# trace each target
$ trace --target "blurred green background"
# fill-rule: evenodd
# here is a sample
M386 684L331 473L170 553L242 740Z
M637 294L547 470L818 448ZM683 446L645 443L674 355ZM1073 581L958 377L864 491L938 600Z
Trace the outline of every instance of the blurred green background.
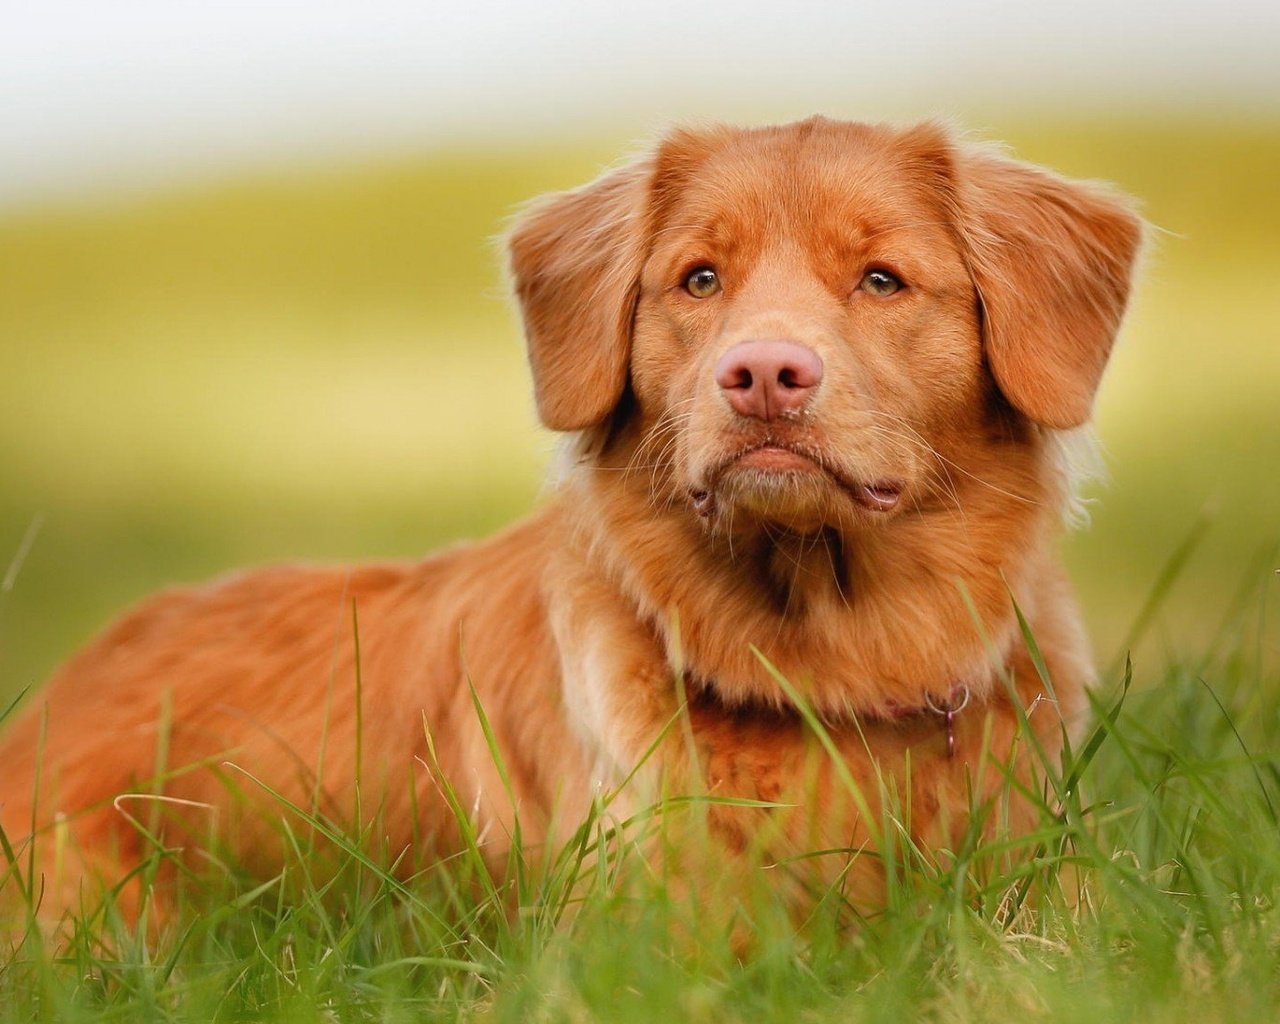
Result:
M415 556L456 538L480 536L523 512L535 501L552 438L536 429L517 326L502 287L496 235L521 199L592 177L622 140L556 152L454 152L366 167L283 174L92 207L48 208L0 220L0 329L5 402L0 407L0 550L15 558L28 531L38 529L0 607L0 673L5 691L32 682L116 610L156 587L274 559ZM1111 480L1094 488L1093 525L1069 539L1068 551L1101 648L1118 643L1163 563L1204 511L1213 523L1164 617L1167 643L1193 642L1218 627L1228 597L1249 575L1260 586L1277 564L1269 549L1280 539L1280 317L1274 252L1280 233L1280 134L1273 125L1143 124L1002 124L998 131L1021 155L1073 174L1108 178L1141 198L1155 231L1145 274L1101 399L1098 420Z
M614 126L549 134L471 131L411 147L370 146L327 159L278 160L130 190L83 191L0 206L0 697L41 680L56 662L128 603L159 587L270 560L416 557L455 539L482 536L531 508L554 440L536 427L518 328L503 287L497 238L518 203L543 191L581 184L633 146L637 117ZM1280 514L1280 115L1264 104L1223 117L1204 110L1013 109L1004 103L970 119L984 137L1006 140L1018 155L1075 176L1107 179L1140 198L1153 230L1144 276L1100 399L1097 420L1110 480L1093 486L1092 525L1064 542L1101 655L1114 655L1165 562L1203 516L1211 525L1145 643L1162 654L1194 654L1231 614L1233 595L1248 591L1246 620L1256 626L1279 562ZM1276 655L1280 634L1267 625L1260 643Z

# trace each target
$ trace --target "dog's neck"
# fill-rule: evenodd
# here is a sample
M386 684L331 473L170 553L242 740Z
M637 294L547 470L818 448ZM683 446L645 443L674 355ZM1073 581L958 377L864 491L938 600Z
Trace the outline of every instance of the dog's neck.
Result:
M823 716L882 715L887 707L916 707L945 698L962 682L979 698L991 690L1018 632L1013 600L1033 617L1036 578L1047 569L1045 534L1056 525L1061 495L1041 453L1013 448L956 479L949 506L905 511L885 524L853 532L824 531L804 536L766 526L730 536L709 533L685 503L655 501L651 481L597 464L583 464L570 476L568 504L581 508L579 534L608 567L611 584L652 627L667 656L710 685L727 706L781 707L787 702L770 669L780 672Z

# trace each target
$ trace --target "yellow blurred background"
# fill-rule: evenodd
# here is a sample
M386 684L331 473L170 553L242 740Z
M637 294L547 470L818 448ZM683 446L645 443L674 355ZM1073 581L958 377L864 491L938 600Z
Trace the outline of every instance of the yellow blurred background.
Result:
M1146 270L1100 400L1097 421L1111 480L1094 487L1093 524L1065 542L1101 655L1114 655L1165 564L1203 516L1210 525L1143 647L1152 659L1197 654L1232 621L1277 655L1280 633L1261 619L1280 557L1280 94L1253 51L1275 52L1238 16L1239 44L1211 67L1177 64L1178 46L1206 42L1199 24L1176 25L1167 47L1137 57L1087 34L1006 24L995 49L969 24L952 61L930 78L900 37L892 61L868 68L841 62L821 22L779 27L738 10L741 50L757 36L774 59L761 83L736 66L721 79L701 48L721 8L644 7L695 22L688 34L640 33L616 61L592 48L591 19L562 39L564 4L499 23L503 9L481 5L462 29L376 3L387 54L358 33L368 18L337 3L294 14L258 36L247 76L260 101L237 120L233 82L247 59L230 45L248 5L176 22L171 8L132 3L112 39L77 25L60 41L56 12L31 20L0 85L29 100L3 135L17 171L0 182L0 699L34 682L113 613L155 588L269 560L415 557L454 539L484 535L534 504L553 439L535 425L518 328L503 290L496 237L522 199L585 181L662 124L690 116L757 121L808 114L907 118L942 112L1067 175L1107 179L1140 198L1154 230ZM502 76L493 68L546 39L554 66ZM416 39L424 56L455 47L438 78L411 79ZM292 58L314 15L324 23L319 57ZM229 94L227 111L205 109L191 83ZM159 93L151 118L115 109L148 93ZM133 64L104 62L132 25ZM187 39L203 45L196 68L174 72ZM970 18L998 18L1014 5L974 4ZM398 95L397 117L361 119ZM263 73L275 60L293 70L280 83ZM339 54L342 90L322 73ZM976 62L989 73L976 84L966 70ZM935 50L949 33L930 22Z

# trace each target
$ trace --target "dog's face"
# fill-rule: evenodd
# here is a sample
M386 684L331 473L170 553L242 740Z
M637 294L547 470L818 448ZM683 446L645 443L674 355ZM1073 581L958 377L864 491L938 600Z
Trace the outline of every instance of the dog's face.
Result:
M553 429L595 430L629 445L628 459L657 487L712 524L771 522L805 534L826 527L849 530L930 505L945 485L946 465L994 432L1079 425L1086 417L1123 308L1139 236L1138 220L1113 198L985 152L960 148L934 126L906 130L814 120L778 129L677 132L651 157L536 209L512 235L512 263L526 322L540 411Z
M972 284L930 173L852 135L798 146L792 132L760 138L739 135L682 170L698 139L674 139L660 156L656 195L658 214L641 278L632 339L631 384L652 441L641 458L669 439L675 482L708 519L761 518L802 530L893 515L931 474L921 446L949 424L969 419L981 385L981 361Z

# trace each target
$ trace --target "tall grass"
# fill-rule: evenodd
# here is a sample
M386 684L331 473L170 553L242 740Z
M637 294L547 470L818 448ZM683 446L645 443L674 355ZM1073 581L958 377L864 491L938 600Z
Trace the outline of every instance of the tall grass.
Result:
M457 852L401 881L394 852L378 848L375 814L363 830L274 794L286 854L279 875L254 878L221 855L178 893L178 911L159 925L125 926L110 904L87 906L64 922L62 942L40 940L33 915L21 945L0 956L0 1021L174 1020L794 1021L1185 1020L1270 1020L1280 991L1280 767L1274 747L1280 686L1267 645L1265 604L1254 592L1201 657L1154 666L1125 664L1096 692L1092 730L1060 763L1042 762L1043 786L1020 789L1038 807L1038 826L1015 839L981 827L994 806L971 807L974 825L954 851L918 850L905 831L892 793L882 787L877 847L862 852L887 866L888 896L873 914L853 909L834 887L818 894L805 921L790 920L775 896L785 865L761 866L730 913L711 913L670 885L646 851L671 823L698 820L714 797L672 793L621 821L605 791L567 844L552 852L525 850L517 825L506 862L495 864L462 801L437 774L463 840ZM4 836L4 895L32 904L40 898L22 849ZM141 875L147 885L176 854L157 838ZM502 756L478 699L473 704L503 779ZM1158 601L1173 581L1166 573L1152 598ZM269 789L269 781L243 778L237 784Z

